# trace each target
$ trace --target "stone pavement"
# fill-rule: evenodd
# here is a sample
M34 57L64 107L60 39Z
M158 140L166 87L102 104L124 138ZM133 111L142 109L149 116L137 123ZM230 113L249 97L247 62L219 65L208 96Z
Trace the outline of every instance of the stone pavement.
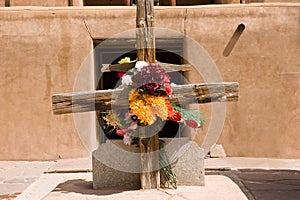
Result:
M14 197L19 194L23 191L31 184L37 180L43 173L49 169L49 167L55 164L55 162L40 162L10 161L1 161L0 164L0 199L8 199Z
M0 199L11 199L17 196L22 192L29 186L40 178L45 172L50 173L63 173L83 171L90 172L91 170L91 158L79 158L75 159L69 159L54 161L33 161L29 162L25 161L0 161Z
M197 199L201 198L210 199L226 199L228 196L232 199L247 199L243 193L247 194L248 199L294 199L299 197L299 185L300 159L277 159L255 158L213 158L205 159L205 166L207 173L205 187L199 187L181 186L176 190L168 190L150 191L134 190L126 188L105 189L96 191L91 189L91 158L80 158L76 159L69 159L50 162L26 162L0 161L0 199L12 199L17 196L20 199L40 199L44 197L48 199L128 199L133 197L137 199L143 198L148 199L152 195L153 199Z
M251 169L241 169L237 170L207 170L206 173L208 175L223 175L228 177L236 183L245 194L249 200L261 200L259 199L268 200L296 200L300 199L300 171L290 170L273 170Z
M228 177L236 183L242 190L249 200L296 200L300 199L300 166L299 159L277 159L255 158L231 158L230 157L223 159L218 158L216 159L206 159L206 175L223 175Z
M42 199L46 200L63 199L70 199L74 200L87 199L109 199L120 200L143 199L151 200L164 199L201 199L220 200L218 199L230 200L235 199L246 200L246 197L236 184L234 184L228 177L217 175L211 175L206 177L206 186L179 186L177 190L168 189L152 190L141 190L138 188L128 188L124 187L110 188L105 188L96 190L92 189L92 173L72 173L67 175L65 174L55 175L55 176L47 174L32 185L19 196L18 199ZM55 181L60 184L55 187L52 186Z

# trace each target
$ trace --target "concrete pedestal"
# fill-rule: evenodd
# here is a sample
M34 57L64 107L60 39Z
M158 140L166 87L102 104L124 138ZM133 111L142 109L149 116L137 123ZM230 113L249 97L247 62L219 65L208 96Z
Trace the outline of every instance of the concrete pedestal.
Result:
M93 188L96 189L106 187L123 187L121 186L136 188L140 188L140 178L139 173L140 159L139 148L135 145L128 146L124 145L122 140L110 140L105 143L100 145L98 149L94 151L92 155L93 175ZM173 139L163 139L165 142L165 146L166 154L172 164L175 173L177 177L177 185L204 186L204 150L199 147L196 143L186 138L175 138Z

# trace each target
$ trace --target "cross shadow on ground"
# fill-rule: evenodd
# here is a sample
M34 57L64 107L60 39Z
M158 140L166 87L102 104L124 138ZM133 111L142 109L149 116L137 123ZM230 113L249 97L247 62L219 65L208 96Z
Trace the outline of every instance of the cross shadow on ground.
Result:
M97 189L93 189L92 181L88 181L83 179L75 179L73 180L68 180L58 185L53 191L54 192L69 193L73 192L74 193L78 193L88 195L98 195L105 196L120 193L127 191L131 191L138 190L141 188L127 187L119 187L121 186L116 187L104 188Z

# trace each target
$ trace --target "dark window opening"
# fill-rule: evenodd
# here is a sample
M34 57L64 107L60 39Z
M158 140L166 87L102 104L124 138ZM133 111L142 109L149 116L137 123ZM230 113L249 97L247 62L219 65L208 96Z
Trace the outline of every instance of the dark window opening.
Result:
M119 81L118 72L104 72L99 80L99 75L101 70L102 64L117 64L119 60L125 57L130 57L131 61L136 59L135 39L117 39L112 41L94 40L95 54L95 71L97 83L95 83L97 86L97 90L110 89L115 89ZM175 64L183 64L183 59L182 57L183 53L183 38L175 38L171 39L157 38L156 41L156 59L161 62ZM159 133L159 137L170 138L176 137L180 137L180 131L179 124L171 121L167 121L164 126ZM106 139L123 139L119 136L109 127L105 126L102 116L101 112L97 112L97 119L100 125L104 131L104 135L100 135L100 143L105 142ZM184 79L183 72L173 72L169 74L172 82L176 84L184 84Z
M84 0L84 6L122 6L127 5L127 1L123 0L99 0L101 1L97 0Z
M213 4L214 2L214 0L188 0L190 1L184 0L176 0L176 6L187 6L198 5ZM170 6L170 0L160 0L159 5L162 6Z
M9 7L10 5L10 0L5 0L5 7Z

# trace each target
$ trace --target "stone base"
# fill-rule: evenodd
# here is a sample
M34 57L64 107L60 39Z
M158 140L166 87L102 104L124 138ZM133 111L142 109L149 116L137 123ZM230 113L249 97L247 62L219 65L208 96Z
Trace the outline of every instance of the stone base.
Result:
M124 145L122 140L110 140L105 143L100 145L98 149L94 151L92 155L93 175L93 188L96 189L106 187L125 187L140 188L140 177L139 173L140 161L139 147L135 145L128 146ZM204 150L199 147L196 143L186 138L175 138L173 139L161 139L165 141L165 147L166 153L173 167L173 170L177 177L177 185L204 186Z

